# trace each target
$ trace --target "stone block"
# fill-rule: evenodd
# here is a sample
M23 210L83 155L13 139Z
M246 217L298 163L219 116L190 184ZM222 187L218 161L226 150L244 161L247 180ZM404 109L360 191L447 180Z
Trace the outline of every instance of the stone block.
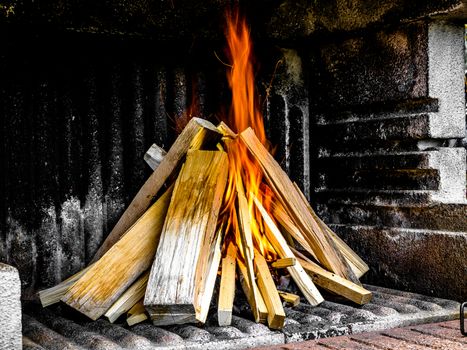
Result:
M0 264L0 350L20 350L22 347L21 320L21 303L20 299L21 295L21 289L18 271L14 267L1 263Z

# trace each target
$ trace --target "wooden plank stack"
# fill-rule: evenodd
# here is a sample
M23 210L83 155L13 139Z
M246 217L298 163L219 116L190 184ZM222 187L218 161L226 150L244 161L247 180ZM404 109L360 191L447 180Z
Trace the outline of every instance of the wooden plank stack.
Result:
M231 323L236 290L243 290L256 322L264 322L274 329L282 328L285 320L284 305L296 306L300 301L300 296L277 288L280 277L287 276L293 280L305 300L312 305L318 305L324 300L320 289L362 305L370 301L371 293L363 288L358 280L369 267L316 215L298 187L293 183L250 128L235 135L223 122L217 127L205 120L193 118L167 153L155 146L151 149L158 154L145 156L154 171L130 204L99 250L89 266L56 286L40 292L41 303L45 306L61 301L94 320L104 315L113 323L125 315L129 326L148 319L158 326L195 322L204 323L212 306L216 306L219 324L225 326ZM245 169L238 169L238 161L232 160L241 153L260 170L258 191L253 191ZM219 293L214 293L217 284Z

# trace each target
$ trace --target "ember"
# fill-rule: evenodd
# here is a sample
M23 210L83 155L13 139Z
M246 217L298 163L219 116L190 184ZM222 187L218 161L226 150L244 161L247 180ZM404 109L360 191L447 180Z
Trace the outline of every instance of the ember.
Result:
M228 124L222 123L216 127L209 122L198 118L191 119L167 154L160 150L162 159L99 250L92 265L55 287L41 292L40 297L44 307L61 300L94 320L104 315L112 322L127 312L129 325L145 320L149 316L155 325L164 325L206 321L219 269L221 273L218 306L219 325L230 325L236 286L236 271L256 322L267 322L270 328L283 328L285 317L283 302L296 306L300 301L299 296L278 289L281 280L289 274L309 304L318 306L324 299L315 285L359 304L369 303L372 294L363 288L358 280L368 269L366 264L318 218L300 190L288 177L271 155L255 90L251 42L246 21L235 14L228 17L227 36L230 65L227 75L232 94L232 102Z

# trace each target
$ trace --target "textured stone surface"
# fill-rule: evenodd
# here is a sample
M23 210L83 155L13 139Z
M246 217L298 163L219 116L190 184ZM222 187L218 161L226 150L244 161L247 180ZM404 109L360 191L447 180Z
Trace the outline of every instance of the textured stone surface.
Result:
M21 289L18 271L11 266L1 263L0 264L0 349L5 350L20 350L22 345L21 334L21 301L20 303Z
M412 350L445 349L459 350L464 349L467 342L465 338L460 335L459 324L458 320L424 325L414 327L396 328L381 332L365 333L355 335L331 338L305 342L290 344L283 346L268 347L268 349L280 349L299 350L303 349L316 350L326 349L343 350Z
M373 226L362 226L332 225L342 238L350 244L360 256L364 256L370 267L370 271L366 277L367 281L373 283L377 282L390 287L420 292L421 291L428 295L441 296L461 301L467 299L467 266L465 262L467 258L467 234L463 232L448 232L417 229L395 228L384 228Z
M68 346L72 348L78 346L86 348L106 350L123 348L138 349L154 349L162 347L169 349L243 349L257 346L290 343L305 340L357 333L372 330L381 330L394 327L446 320L456 317L459 306L457 302L367 285L366 287L373 292L373 300L368 304L361 307L346 303L326 301L316 308L304 302L293 308L285 308L286 314L285 327L280 331L273 331L263 324L258 324L246 318L249 312L244 313L243 317L234 314L231 327L218 327L215 314L210 315L206 325L181 325L166 327L157 327L147 322L131 327L127 326L118 320L116 324L111 324L102 319L94 322L78 317L76 313L60 315L60 309L55 307L55 311L44 310L40 306L28 305L26 309L24 333L30 349L35 349L35 345L48 349ZM239 310L247 301L237 298L235 310Z

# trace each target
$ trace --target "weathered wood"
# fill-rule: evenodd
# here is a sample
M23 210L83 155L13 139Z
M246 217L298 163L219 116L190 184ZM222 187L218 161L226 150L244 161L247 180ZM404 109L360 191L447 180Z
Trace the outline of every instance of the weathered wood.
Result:
M257 250L254 260L256 269L257 283L262 296L268 311L268 318L267 318L269 327L273 329L283 329L285 318L285 313L277 290L266 261L262 255Z
M136 280L114 303L107 311L104 316L107 317L110 322L113 323L122 315L130 310L138 301L144 297L145 292L149 275L149 270L141 275L141 277Z
M279 230L272 219L258 200L254 197L254 202L261 214L267 229L264 231L267 237L274 248L281 258L296 258ZM287 269L293 279L307 300L312 305L317 305L324 301L322 296L312 281L299 262L297 261L295 266L289 267Z
M196 279L195 304L196 314L196 318L200 323L205 323L208 313L214 289L221 258L222 255L221 246L223 231L222 225L217 231L217 237L214 238L214 241L205 241L206 248L202 249L202 252L207 258L204 263L198 263L198 272ZM204 251L209 251L209 253L205 255Z
M240 134L240 138L248 148L253 156L260 165L267 181L273 191L290 216L294 221L317 256L320 262L331 271L345 278L356 278L345 260L340 253L335 247L333 242L312 217L306 206L299 192L277 162L262 144L256 136L251 128L249 128Z
M58 303L72 285L87 272L92 265L91 265L81 270L60 283L50 288L38 292L39 298L43 307L46 307Z
M145 311L144 305L143 303L143 299L141 299L128 311L127 316L127 324L130 326L140 323L148 319L148 317Z
M255 281L252 286L249 280L247 273L247 269L244 263L237 257L237 265L239 272L239 280L245 295L252 310L253 315L256 322L260 323L264 323L267 321L268 313L267 307ZM253 288L256 291L253 294ZM254 308L251 306L253 305L257 306ZM254 313L256 309L257 314Z
M291 293L282 291L278 291L279 295L283 301L284 301L294 307L300 304L300 298L298 295Z
M207 266L206 262L209 244L204 242L213 243L215 239L217 218L222 201L227 180L228 166L227 153L215 151L189 151L185 162L176 181L174 191L168 211L150 275L144 303L153 321L160 325L165 324L171 324L177 320L195 319L196 313L195 296L198 273L198 269L202 269Z
M189 149L199 149L209 141L214 138L215 140L219 139L222 135L214 125L207 121L199 118L192 118L182 132L178 137L166 155L158 166L138 192L117 223L94 256L93 261L97 260L119 240L122 235L127 231L146 210L167 180L179 167Z
M141 217L111 249L100 259L74 284L68 290L61 300L94 320L103 315L120 296L143 272L149 268L157 248L166 213L169 206L173 186L171 186Z
M160 164L167 153L164 149L158 146L157 144L153 144L144 155L144 159L150 168L154 171Z
M284 258L278 259L271 264L271 265L273 268L280 269L290 267L295 265L296 263L296 259L294 258L288 257L290 258Z
M356 284L341 277L326 270L315 263L308 259L299 252L295 251L298 260L305 270L310 276L315 284L329 291L341 296L358 304L363 305L371 301L372 293L361 286Z
M220 286L218 304L218 320L219 326L227 326L231 324L233 304L235 293L235 274L237 253L236 248L233 242L230 242L227 248L225 257L222 260L222 265Z

